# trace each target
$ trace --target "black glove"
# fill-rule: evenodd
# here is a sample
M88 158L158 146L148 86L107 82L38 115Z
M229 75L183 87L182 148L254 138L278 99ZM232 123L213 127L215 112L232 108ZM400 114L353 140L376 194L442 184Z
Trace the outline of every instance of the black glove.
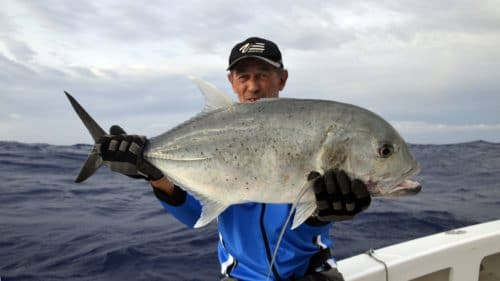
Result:
M323 176L316 172L311 172L308 177L308 180L314 180L313 186L316 198L317 208L317 212L315 218L324 222L348 220L367 208L370 204L371 198L366 186L363 182L357 179L350 179L343 170L327 170Z
M96 146L97 151L112 171L124 174L133 178L141 178L149 180L158 180L163 177L162 172L144 159L142 153L148 141L145 136L131 135L127 135L121 127L115 125L110 128L110 135L104 135L97 141Z

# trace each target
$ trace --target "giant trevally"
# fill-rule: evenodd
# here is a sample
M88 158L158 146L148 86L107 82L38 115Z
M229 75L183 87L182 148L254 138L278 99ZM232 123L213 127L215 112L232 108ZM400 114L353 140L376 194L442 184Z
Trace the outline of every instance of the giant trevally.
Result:
M194 78L205 97L205 108L199 115L158 136L151 138L143 153L144 158L161 170L166 177L198 199L202 206L202 212L194 227L207 225L230 205L248 202L279 203L294 203L296 208L292 228L295 228L313 214L316 208L314 192L307 180L307 175L312 171L324 172L329 169L343 169L351 178L357 178L366 183L372 196L380 196L420 189L418 183L406 180L419 171L419 166L404 140L390 124L374 113L354 105L324 100L279 98L263 99L253 103L235 103L226 95L210 84ZM106 133L70 95L66 93L76 111L96 141ZM76 181L83 181L94 173L103 162L94 148L82 169Z

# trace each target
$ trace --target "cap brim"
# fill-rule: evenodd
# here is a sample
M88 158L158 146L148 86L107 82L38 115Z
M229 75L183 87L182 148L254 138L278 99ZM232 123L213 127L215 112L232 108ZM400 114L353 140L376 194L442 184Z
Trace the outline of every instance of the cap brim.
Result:
M235 60L228 66L227 70L231 70L237 63L245 59L250 58L255 58L263 61L267 63L276 68L282 68L282 64L260 56L254 55L245 55Z

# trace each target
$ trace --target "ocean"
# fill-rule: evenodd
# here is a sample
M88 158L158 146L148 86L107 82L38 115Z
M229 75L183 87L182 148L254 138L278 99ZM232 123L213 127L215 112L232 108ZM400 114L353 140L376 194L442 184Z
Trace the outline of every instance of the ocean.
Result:
M22 280L219 280L219 268L216 255L217 233L215 222L201 229L188 229L165 212L153 194L150 186L144 180L133 180L102 168L97 174L81 185L73 182L90 149L90 145L59 146L44 144L27 144L15 142L0 142L0 281ZM478 142L444 145L410 145L411 149L423 169L416 178L423 186L422 192L416 196L387 199L374 199L369 209L351 221L336 223L330 232L334 242L333 255L340 259L403 241L472 224L500 219L500 143Z

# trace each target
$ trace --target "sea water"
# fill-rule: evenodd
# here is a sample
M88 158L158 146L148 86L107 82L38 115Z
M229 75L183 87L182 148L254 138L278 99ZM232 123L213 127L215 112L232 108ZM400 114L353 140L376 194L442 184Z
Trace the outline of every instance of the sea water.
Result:
M57 146L45 144L26 144L14 142L0 142L0 277L2 281L19 280L216 280L220 277L216 251L218 237L215 222L201 229L189 229L165 212L154 195L148 183L112 173L104 168L81 185L73 182L90 149L90 145ZM399 242L455 228L500 218L500 143L477 142L446 145L411 145L411 149L423 169L416 178L423 186L422 192L415 196L390 199L373 199L370 208L351 221L336 223L330 233L334 242L333 255L340 259Z

